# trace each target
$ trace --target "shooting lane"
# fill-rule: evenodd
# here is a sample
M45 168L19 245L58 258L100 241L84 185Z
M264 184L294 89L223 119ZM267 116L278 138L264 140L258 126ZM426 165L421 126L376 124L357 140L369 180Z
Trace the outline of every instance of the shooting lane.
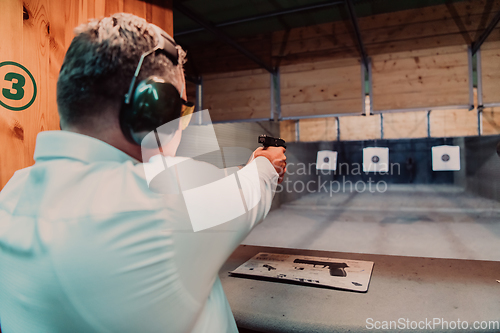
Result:
M189 7L204 19L219 24L217 31L206 31L175 12L178 40L189 46L194 65L192 75L202 78L204 108L209 108L219 126L249 128L279 126L279 136L287 141L287 174L267 219L255 229L229 259L221 271L220 276L241 332L353 332L369 331L368 317L374 321L421 320L436 318L447 321L499 320L500 307L495 297L500 271L500 177L500 159L495 150L500 139L500 100L497 92L500 81L500 28L496 25L500 9L500 1L433 1L423 5L399 1L341 1L328 4L308 0L296 8L289 4L280 9L269 4L257 10L239 2L239 11L222 5L204 6L198 0L189 0ZM367 293L283 283L288 279L272 261L255 264L263 253L375 262ZM243 278L237 274L249 269L280 279ZM314 269L328 271L328 266L317 260ZM494 332L500 328L488 327L485 331ZM451 330L438 326L436 332Z

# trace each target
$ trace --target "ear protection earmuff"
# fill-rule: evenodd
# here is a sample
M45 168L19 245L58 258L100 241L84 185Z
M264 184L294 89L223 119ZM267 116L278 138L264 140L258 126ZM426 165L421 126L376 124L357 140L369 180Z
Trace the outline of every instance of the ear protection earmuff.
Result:
M186 102L182 99L178 90L170 83L156 76L151 76L146 79L136 83L142 65L145 58L154 53L160 53L166 55L174 65L178 65L179 57L175 41L156 26L152 26L156 31L158 38L158 43L156 47L142 54L131 82L128 92L125 96L119 115L121 128L124 135L130 142L139 145L145 136L150 132L162 125L179 118L181 115L182 106L195 107L190 103Z

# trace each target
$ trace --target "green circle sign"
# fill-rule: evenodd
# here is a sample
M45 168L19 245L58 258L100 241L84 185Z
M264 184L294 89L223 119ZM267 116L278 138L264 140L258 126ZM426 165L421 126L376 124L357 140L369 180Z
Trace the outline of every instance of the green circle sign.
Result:
M15 111L21 111L26 109L32 105L35 100L37 92L37 88L35 80L33 76L27 69L27 68L20 64L12 61L6 61L0 63L0 68L7 65L10 65L18 67L24 71L28 75L32 82L33 86L33 95L29 102L23 106L17 107L11 106L6 104L2 101L1 97L14 101L23 99L24 95L24 88L26 81L26 77L20 73L10 72L6 73L4 77L0 79L3 79L7 81L11 81L11 89L6 88L0 89L0 105L10 110Z

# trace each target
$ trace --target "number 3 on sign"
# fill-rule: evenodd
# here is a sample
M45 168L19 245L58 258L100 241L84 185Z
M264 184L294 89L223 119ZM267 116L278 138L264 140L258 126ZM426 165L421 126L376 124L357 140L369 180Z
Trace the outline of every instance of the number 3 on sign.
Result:
M35 100L37 92L36 84L33 75L29 72L27 68L22 65L12 61L0 62L0 111L2 107L12 111L21 111L26 109L32 105Z
M2 91L3 96L8 99L15 100L21 100L24 96L24 90L23 88L25 84L25 77L20 74L12 72L10 72L5 75L4 79L7 81L12 81L12 85L11 89L6 89L5 87ZM12 90L16 91L14 92L16 93L12 93Z

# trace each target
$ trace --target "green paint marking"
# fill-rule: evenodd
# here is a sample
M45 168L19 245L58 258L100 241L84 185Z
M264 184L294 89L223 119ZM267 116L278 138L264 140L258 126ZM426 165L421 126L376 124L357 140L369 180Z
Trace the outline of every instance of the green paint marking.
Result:
M12 82L11 89L3 88L1 94L6 98L12 100L21 100L24 96L24 91L23 87L25 86L26 78L22 75L14 72L10 72L5 75L4 80ZM31 80L33 84L33 95L30 101L26 105L19 107L13 107L6 104L0 99L0 105L10 110L15 111L21 111L26 109L32 105L35 100L37 92L37 88L35 80L33 76L27 69L27 68L20 64L12 61L6 61L0 63L0 67L8 65L12 65L20 68L27 73Z

